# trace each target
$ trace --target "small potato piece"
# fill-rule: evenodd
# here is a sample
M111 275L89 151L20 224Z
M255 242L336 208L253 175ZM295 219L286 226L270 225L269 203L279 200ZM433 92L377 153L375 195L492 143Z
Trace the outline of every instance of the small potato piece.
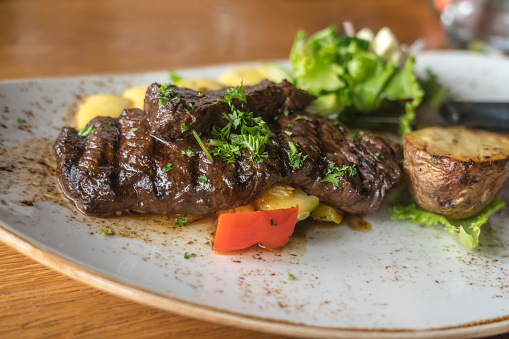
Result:
M406 135L403 141L404 161L403 166L406 174L408 186L411 196L420 207L428 211L442 215L450 219L462 219L475 215L485 209L498 192L509 175L509 139L498 134L485 131L468 129L460 126L451 127L434 127L415 131Z
M236 87L241 85L241 82L245 86L254 85L260 82L266 78L266 73L264 68L238 68L224 73L220 76L219 81L223 86L228 87L232 86Z
M133 107L132 101L124 97L116 95L106 94L97 94L86 98L84 102L80 106L76 114L75 119L76 128L79 129L83 128L92 119L97 116L103 116L118 117L122 112L125 109Z
M213 80L207 79L197 78L193 78L195 79L185 79L179 80L176 84L177 86L182 87L189 88L194 90L203 92L213 90L217 90L223 88L223 86L219 83Z
M145 96L148 86L139 86L135 87L132 87L123 92L122 96L132 101L132 106L129 108L137 108L143 110L144 110L144 102Z

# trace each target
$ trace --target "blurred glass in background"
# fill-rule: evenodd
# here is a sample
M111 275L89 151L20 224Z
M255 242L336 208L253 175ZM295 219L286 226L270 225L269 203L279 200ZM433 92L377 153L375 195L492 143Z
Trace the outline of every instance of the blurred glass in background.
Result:
M454 47L463 48L480 51L509 53L509 0L460 0L446 1L434 0L435 7L441 14L441 21L450 43Z

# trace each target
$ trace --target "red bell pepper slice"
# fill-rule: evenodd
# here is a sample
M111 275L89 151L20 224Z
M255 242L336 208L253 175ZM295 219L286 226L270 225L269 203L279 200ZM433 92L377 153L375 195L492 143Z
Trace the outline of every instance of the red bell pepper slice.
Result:
M297 221L298 211L298 207L293 208L237 213L231 213L221 214L218 218L218 222L213 247L215 251L232 251L245 249L259 243L261 247L278 248L284 246L288 241L294 230Z

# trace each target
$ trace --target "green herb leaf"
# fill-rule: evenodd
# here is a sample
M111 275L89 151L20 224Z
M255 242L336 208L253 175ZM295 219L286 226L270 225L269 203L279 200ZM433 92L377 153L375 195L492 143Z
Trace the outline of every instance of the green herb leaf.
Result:
M164 172L168 172L168 171L172 170L172 163L167 163L167 164L163 169Z
M163 106L164 105L169 101L171 97L176 97L172 99L177 98L175 93L171 87L171 83L164 83L166 84L162 84L158 90L158 92L160 96L158 97L159 101L159 107Z
M18 118L15 120L19 123L23 123L24 121L24 119L20 118Z
M285 131L283 132L289 136L291 136L293 133L289 131Z
M292 274L288 272L287 275L287 280L291 281L296 280L296 277L292 275Z
M472 217L460 220L451 220L443 216L430 212L425 211L414 203L407 206L393 205L390 208L393 220L408 219L410 223L418 224L422 224L427 227L435 225L439 223L445 226L445 229L456 242L468 249L473 249L478 246L481 227L487 222L489 217L499 209L504 207L505 203L498 195L486 208L486 209L477 215Z
M104 236L113 234L113 231L110 229L101 229L103 230L99 233L97 234L100 236Z
M245 93L243 89L243 84L242 82L240 87L231 87L226 90L225 94L224 99L220 98L217 100L220 101L230 103L232 99L237 99L243 102L247 102L246 99Z
M95 131L95 128L91 125L87 127L84 127L78 131L78 136L82 137L82 138L86 137L91 133Z
M181 227L182 227L186 226L188 222L186 217L178 217L176 221L176 226Z
M181 133L183 133L187 131L188 129L188 128L185 123L181 123Z
M184 258L187 259L191 259L189 258L193 257L197 255L194 253L188 254L190 253L186 252L184 254Z
M326 176L322 179L318 181L321 182L330 182L337 186L339 185L340 178L347 174L350 176L353 176L357 174L357 171L355 163L351 166L349 166L343 165L342 168L337 167L335 163L333 162L328 165L328 168Z
M380 159L384 159L384 156L378 153L375 154L375 155L377 159L382 160Z
M192 149L190 146L187 151L181 151L181 153L183 156L186 155L189 157L192 157L196 155L196 154Z
M203 175L198 177L198 181L199 183L203 183L207 182L208 179L207 179L206 175Z
M289 159L289 163L292 168L298 169L302 167L304 162L307 157L307 155L303 156L302 152L298 152L297 148L293 142L289 142L290 151L288 154Z
M210 153L204 144L197 132L193 129L192 132L194 136L201 148L205 154L209 161L213 162L213 159Z
M219 156L229 163L235 162L237 157L241 156L247 150L249 154L246 160L262 162L264 158L268 157L268 152L264 151L266 146L273 135L267 126L265 121L260 117L254 117L252 112L244 112L237 109L233 104L232 100L235 98L245 102L246 98L242 85L238 88L230 88L227 92L224 99L218 99L229 104L230 112L223 112L223 118L229 123L221 129L215 125L211 127L211 132L217 139L209 140L208 144L215 147L214 154Z
M134 132L138 130L138 128L132 128L131 127L130 132Z

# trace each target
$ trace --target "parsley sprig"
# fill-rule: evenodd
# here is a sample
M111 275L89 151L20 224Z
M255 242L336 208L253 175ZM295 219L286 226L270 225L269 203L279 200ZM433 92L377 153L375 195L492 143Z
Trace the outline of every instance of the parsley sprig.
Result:
M91 126L81 128L78 132L78 136L82 137L83 138L88 137L88 135L95 131L95 127L94 129L93 125L89 125Z
M172 100L176 98L176 93L170 88L171 84L172 83L166 83L161 85L159 89L157 90L160 96L158 97L159 101L159 107L160 107L166 104L170 99Z
M224 97L217 100L228 104L230 108L230 112L223 112L223 118L229 123L221 129L215 125L212 127L211 132L216 138L209 140L209 144L215 147L214 154L220 157L229 163L235 162L246 150L251 154L246 160L259 162L263 162L263 158L268 157L268 153L265 148L273 134L271 133L264 120L260 117L254 117L252 112L245 112L237 109L233 103L233 98L243 102L247 102L242 83L240 87L229 88L226 92Z
M190 146L188 149L189 150L184 151L184 150L181 151L181 155L183 156L194 157L196 154Z
M333 162L328 165L327 173L325 177L322 179L318 181L321 182L330 182L337 186L339 185L340 178L347 174L350 176L353 176L357 174L356 164L351 165L353 166L348 166L344 165L340 168Z
M176 226L181 227L182 227L186 226L188 222L186 217L178 217L176 221Z
M289 142L290 151L288 154L289 162L290 166L296 169L299 169L303 164L305 160L308 156L307 155L303 156L302 152L298 152L297 148L293 142Z

